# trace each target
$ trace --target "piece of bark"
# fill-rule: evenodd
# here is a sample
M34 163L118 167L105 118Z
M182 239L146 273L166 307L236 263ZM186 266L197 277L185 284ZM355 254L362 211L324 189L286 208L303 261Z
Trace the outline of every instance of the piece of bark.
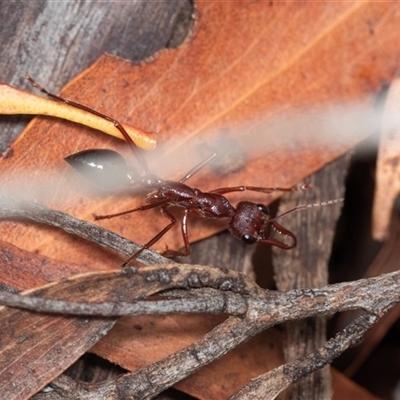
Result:
M284 290L317 287L328 284L328 264L331 253L336 224L341 212L342 204L335 204L299 211L290 215L280 222L283 226L296 234L298 242L297 247L290 251L273 250L274 260L275 278L278 290ZM280 203L279 214L300 204L308 204L340 198L344 196L344 187L347 170L351 154L347 154L324 168L306 180L312 184L312 188L302 192L283 197ZM326 341L326 317L318 317L290 323L285 326L286 337L284 343L285 362L290 362L308 354L322 346ZM330 373L330 367L327 366L306 377L286 391L281 398L290 399L327 399L332 398L332 391Z

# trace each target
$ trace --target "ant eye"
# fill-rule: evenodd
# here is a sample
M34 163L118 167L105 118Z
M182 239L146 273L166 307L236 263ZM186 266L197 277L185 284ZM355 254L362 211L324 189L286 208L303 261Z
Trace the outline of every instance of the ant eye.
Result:
M257 208L266 215L270 215L269 214L268 208L265 205L261 204L257 204Z
M244 243L249 244L253 244L257 242L257 238L248 234L244 234L246 235L243 235L241 239Z

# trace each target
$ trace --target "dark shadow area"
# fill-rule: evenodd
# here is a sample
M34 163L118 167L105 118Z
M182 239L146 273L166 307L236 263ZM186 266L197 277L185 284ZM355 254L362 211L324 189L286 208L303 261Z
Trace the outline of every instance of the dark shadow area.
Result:
M346 182L346 199L342 214L338 224L330 262L330 283L356 280L364 277L367 271L371 275L380 274L378 270L368 270L372 265L376 265L377 257L384 244L373 240L371 232L372 220L372 210L375 186L375 173L377 157L376 145L370 145L378 143L378 134L363 143L356 149ZM398 398L398 383L400 379L400 326L398 321L391 326L384 338L376 343L369 343L374 347L371 353L361 362L359 367L351 367L360 355L360 346L349 349L333 362L332 366L345 373L350 366L356 373L347 375L351 379L382 399L393 399ZM348 312L336 315L329 321L328 334L330 338L354 319L359 312ZM393 270L393 261L389 253L385 253L384 262L380 256L379 263ZM377 100L377 110L382 110L387 93L385 89ZM398 241L391 250L392 254L398 245ZM394 207L398 211L398 201ZM396 220L396 213L392 216Z

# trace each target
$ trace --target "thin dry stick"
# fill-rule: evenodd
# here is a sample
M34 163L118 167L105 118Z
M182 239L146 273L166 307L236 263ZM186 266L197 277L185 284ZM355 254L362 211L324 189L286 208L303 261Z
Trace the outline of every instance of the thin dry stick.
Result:
M189 301L193 310L188 310L181 299L174 298L169 301L175 312L196 312L203 307L205 312L222 310L234 312L247 310L242 318L231 317L208 334L187 348L152 365L121 377L115 380L93 385L80 384L75 386L74 397L100 399L106 394L111 398L126 398L130 396L134 398L148 399L218 358L265 329L283 322L347 310L361 308L373 314L380 313L400 301L400 272L398 271L375 278L326 286L318 289L301 289L284 292L270 291L263 291L242 275L213 268L188 265L179 267L174 264L150 267L152 276L165 277L172 268L179 274L178 287L194 291L211 285L216 294L222 295L221 301L233 301L234 305L238 298L245 300L245 304L238 302L238 307L212 306L207 299L211 292L192 295L199 302L204 294L204 301L201 306ZM2 196L0 204L0 217L21 217L59 227L97 242L108 247L116 248L114 240L119 237L89 223L75 219L67 215L37 205L19 201L9 196ZM109 303L106 307L114 307L120 316L124 313L157 313L156 309L149 307L144 300L141 304L142 310L131 308L133 304ZM204 281L200 272L206 270L213 276L212 280ZM294 370L281 368L285 371L292 371L292 379L301 375ZM45 300L41 307L52 307L51 301ZM351 342L351 335L346 330L343 334ZM162 300L159 305L165 307L169 300ZM327 355L321 365L330 360L331 356ZM35 298L36 306L43 300ZM327 342L326 351L330 349L331 342ZM90 313L90 305L84 311ZM66 308L71 304L63 303ZM74 304L78 308L83 305ZM148 284L154 283L147 279ZM170 289L176 287L171 284ZM179 297L175 291L173 295Z
M380 312L380 304L384 304L388 308L400 301L400 270L377 277L330 285L314 289L298 289L285 292L262 290L249 278L238 272L223 270L216 268L185 264L179 265L172 264L168 265L147 267L145 271L132 269L135 276L140 278L134 289L139 293L145 292L146 285L153 287L151 294L162 292L176 288L184 289L179 298L173 297L167 300L137 300L133 298L133 303L115 302L89 303L48 299L5 292L0 292L0 304L49 313L63 313L67 315L113 316L170 313L196 313L200 312L237 314L242 315L249 321L261 321L268 327L284 322L298 320L318 315L324 315L356 309L363 309L373 313ZM160 281L155 287L155 281L148 279L149 274L156 277L161 275L168 280L168 285ZM84 274L87 281L86 285L90 289L90 279L97 277L96 273ZM152 302L165 310L164 311L152 306ZM84 287L85 281L79 281L80 287ZM207 279L200 280L203 273L203 279L208 270ZM39 288L41 295L45 294L44 290ZM113 291L118 292L118 287L113 287ZM74 281L72 276L68 281ZM172 292L176 297L177 291ZM64 288L60 283L60 289Z
M256 298L248 302L248 310L244 318L231 317L202 338L185 349L149 366L111 381L90 385L80 384L74 388L74 395L84 399L103 399L105 393L111 398L120 399L130 397L144 399L149 399L161 391L213 361L263 330L282 322L338 311L359 308L370 310L370 314L366 313L319 350L311 355L282 367L269 375L264 379L275 379L274 388L271 392L271 399L288 385L329 362L346 348L357 343L365 332L378 319L377 315L381 315L400 300L400 271L376 278L334 285L314 290L305 289L286 292L266 292L264 299ZM310 368L311 363L314 367Z
M114 233L89 222L78 219L68 214L59 211L53 210L41 205L23 200L6 193L0 191L0 218L5 219L20 218L57 227L69 233L76 235L93 242L99 245L119 252L126 255L131 255L143 247ZM144 265L170 263L170 260L154 252L145 250L137 260Z
M364 313L341 331L333 338L327 341L325 345L308 355L299 359L279 367L253 380L235 395L229 398L232 400L249 400L254 399L271 400L275 399L277 395L294 383L307 376L313 372L332 362L333 359L337 357L350 347L354 346L360 343L366 332L380 319L376 314Z

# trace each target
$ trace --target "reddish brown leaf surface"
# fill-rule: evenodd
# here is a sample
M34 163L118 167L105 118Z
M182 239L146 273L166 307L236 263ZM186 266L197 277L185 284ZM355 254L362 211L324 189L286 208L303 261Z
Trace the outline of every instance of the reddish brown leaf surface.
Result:
M123 318L119 321L106 337L100 340L91 351L120 365L129 370L134 370L157 361L189 345L212 329L221 319L220 317L204 316L186 316L172 316L158 317ZM272 328L235 349L220 359L175 385L175 387L197 398L207 400L216 400L225 399L238 391L252 379L273 369L285 363L282 351L282 335L279 330ZM335 400L355 399L372 400L378 399L337 371L333 370L332 385Z
M0 354L0 389L3 397L9 399L27 399L59 375L83 354L91 348L95 342L111 328L114 322L110 320L91 318L69 318L57 317L14 309L7 309L1 313L0 318L3 328L1 332L1 340L2 348Z
M93 346L113 325L114 321L109 319L91 318L77 318L48 315L4 307L0 308L1 341L0 360L0 390L3 398L12 399L20 399L29 398L45 385L50 382ZM67 276L90 270L84 266L59 262L52 259L21 250L5 242L1 242L0 267L0 279L1 283L19 290L23 290L42 285L50 281L56 281ZM74 298L74 292L70 291L68 295ZM94 300L93 292L90 297Z
M219 317L207 316L206 320L201 316L180 316L173 318L167 317L159 317L123 318L108 335L107 340L102 340L93 348L94 352L107 357L110 361L115 362L129 370L133 370L157 361L189 345L207 333L223 320ZM224 399L237 392L252 379L280 365L284 362L281 346L280 334L276 329L271 329L237 348L222 358L174 386L197 398L213 400ZM130 346L124 349L120 348L121 338ZM131 333L127 339L128 328Z
M333 400L377 400L381 399L367 391L361 387L357 385L352 381L334 369L332 367L332 376L333 396Z
M36 313L4 307L0 310L1 324L4 328L1 337L2 344L0 352L0 376L1 392L5 398L14 399L27 398L57 376L107 332L113 324L112 320L108 319L62 317ZM192 343L225 319L223 317L198 316L160 317L123 318L108 340L102 343L96 351L104 354L113 361L133 370L149 364L181 349ZM176 282L184 282L178 273L173 273L171 281L148 280L148 270L143 270L137 274L128 274L118 270L113 272L105 272L82 274L43 286L37 290L25 293L40 295L46 298L54 298L73 301L129 301L176 286ZM261 362L262 368L271 368L281 362L279 345L275 342L279 337L272 331L253 341L256 347L270 343L264 350L269 353L269 361L266 365L264 358L257 359L257 352L251 352L252 342L227 357L230 362L220 362L211 369L212 375L222 378L225 374L223 385L219 380L207 386L207 390L216 398L239 388L260 369L257 365ZM192 381L187 382L183 387L190 391L200 391L204 393L204 379L210 379L209 374L203 372ZM240 377L233 386L226 375ZM220 279L219 270L215 270L208 276ZM39 260L29 260L27 255L25 260L34 264ZM13 254L13 249L9 248L9 254ZM51 265L51 260L41 260L47 262ZM235 366L232 370L231 361Z
M45 315L4 307L0 311L1 326L5 327L1 333L0 374L1 393L8 399L18 399L27 398L61 373L84 352L89 350L130 370L135 370L159 360L189 345L215 327L224 318L207 315L123 317L108 334L92 348L94 343L111 327L113 321L93 318L76 318ZM201 399L223 399L236 392L252 378L264 373L284 363L281 346L281 335L276 329L270 329L178 384L178 388ZM131 277L117 272L102 272L76 276L70 279L42 287L38 292L43 297L79 301L90 299L95 302L126 300L154 292L158 283L142 285ZM12 246L3 244L2 271L7 271L10 278L1 280L8 285L20 285L26 281L39 284L46 280L55 280L84 267L57 263L52 260L19 250ZM334 393L341 392L341 399L369 398L367 393L348 380L344 387L340 374L334 381Z
M5 399L21 399L28 398L60 374L79 357L93 346L114 325L114 320L109 318L65 317L43 314L6 307L0 307L1 340L0 353L0 391ZM39 295L45 298L53 298L74 301L90 301L94 302L111 301L123 301L130 302L141 296L146 296L174 286L174 280L167 282L146 280L147 271L137 275L127 274L118 269L117 271L82 274L43 286L37 290L25 291L26 294ZM9 245L8 252L10 262L16 264L16 258L24 258L24 263L21 269L37 265L41 260L30 253L22 257L23 252L14 250ZM187 334L170 318L168 331L172 334L174 343L183 347L188 344ZM150 336L141 343L154 342L154 333L160 334L157 329L146 332ZM133 326L129 325L129 335L136 332L135 327L141 324L139 317ZM50 269L55 265L51 260L41 259L42 264L47 264ZM159 343L164 349L168 348L165 341ZM120 336L119 340L126 338L126 334ZM135 341L134 336L128 339ZM196 326L191 326L194 332ZM72 264L70 271L75 268ZM124 343L129 346L129 341ZM7 260L3 260L3 266ZM64 270L62 264L60 270Z
M0 390L2 398L13 399L22 399L29 398L40 389L59 375L83 354L91 348L113 325L114 321L110 319L92 318L76 318L42 314L5 307L0 307L1 342L0 357ZM54 262L53 260L20 250L6 243L2 243L1 262L1 282L19 289L25 289L27 284L38 286L52 280L56 280L74 273L84 272L85 267ZM55 297L62 296L72 299L80 294L70 288L66 289L67 294L61 290L57 290L57 286L43 289L42 295L46 296L52 291L56 293ZM92 292L90 297L95 300L97 294Z
M212 145L221 132L248 132L256 125L292 108L309 107L359 100L368 105L382 84L391 79L399 61L399 7L397 3L336 2L332 3L275 3L271 6L264 2L199 2L199 19L191 40L178 49L163 53L154 61L138 66L106 55L67 86L62 94L147 130L158 132L159 152L156 156L171 164L200 142ZM73 125L43 118L32 124L14 147L14 156L1 161L2 181L23 183L23 194L40 187L33 196L37 200L89 220L93 211L100 214L127 209L143 202L143 197L122 196L101 198L81 190L73 191L68 183L83 182L81 177L70 175L69 167L63 161L64 156L89 147L124 147L110 139ZM222 176L205 170L191 182L205 190L226 185L247 184L266 186L290 186L335 157L364 136L363 132L338 149L330 149L320 144L317 149L309 146L315 137L306 137L299 132L291 132L288 137L275 127L254 138L260 154L253 161L246 152L238 164L246 167L228 176ZM99 256L85 245L65 236L58 238L37 227L18 226L4 223L1 227L1 237L24 248L62 259L99 266L116 265L113 257ZM142 215L137 214L101 223L139 242L145 242L168 222L150 211ZM190 236L193 241L211 233L216 229L197 220L190 225ZM163 250L166 243L173 249L182 245L177 231L158 243L156 247ZM189 153L189 161L181 167L181 174L201 158ZM235 143L250 143L252 138L250 134L241 138L233 137ZM246 198L257 198L265 203L271 198L246 194Z

